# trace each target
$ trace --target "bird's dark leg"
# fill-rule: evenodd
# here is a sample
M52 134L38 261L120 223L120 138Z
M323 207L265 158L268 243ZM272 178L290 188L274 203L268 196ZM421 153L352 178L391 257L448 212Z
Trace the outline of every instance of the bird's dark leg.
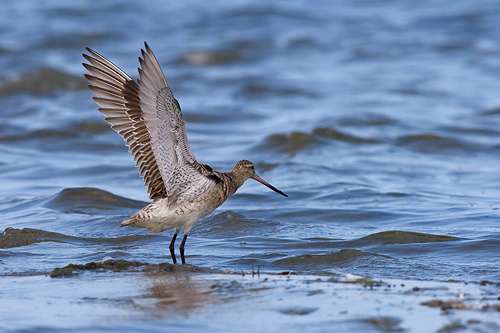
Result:
M179 248L180 251L182 264L186 264L185 263L184 248L186 240L187 240L187 236L189 235L185 234L182 240L181 244Z
M174 247L177 236L177 235L179 231L176 229L172 239L169 247L172 259L174 264L176 264L177 263L174 250L176 248Z

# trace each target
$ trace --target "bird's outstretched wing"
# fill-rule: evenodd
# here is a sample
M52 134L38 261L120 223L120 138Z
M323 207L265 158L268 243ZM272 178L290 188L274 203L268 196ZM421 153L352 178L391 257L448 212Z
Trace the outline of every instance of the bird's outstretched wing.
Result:
M90 83L89 87L95 94L94 100L100 106L99 111L105 115L105 119L125 140L148 189L149 196L153 199L167 197L168 206L172 207L193 200L220 181L211 168L198 162L192 152L188 142L184 123L179 104L173 96L159 65L149 46L145 44L140 63L138 83L134 82L129 76L108 60L93 50L86 48L92 57L84 54L85 59L91 64L83 64L92 75L84 75Z

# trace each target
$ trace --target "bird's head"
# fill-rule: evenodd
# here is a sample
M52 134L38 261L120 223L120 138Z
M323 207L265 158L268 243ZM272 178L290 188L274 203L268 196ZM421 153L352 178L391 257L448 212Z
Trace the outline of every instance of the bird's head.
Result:
M255 171L255 167L253 163L247 160L240 160L234 167L232 172L237 179L241 181L241 184L248 179L252 178L276 192L286 197L287 195L267 182L257 175Z

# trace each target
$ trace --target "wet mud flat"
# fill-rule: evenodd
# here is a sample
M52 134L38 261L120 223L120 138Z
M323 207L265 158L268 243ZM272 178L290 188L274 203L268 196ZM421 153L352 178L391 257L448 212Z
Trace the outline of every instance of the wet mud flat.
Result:
M447 282L368 278L352 275L301 275L291 271L272 274L258 272L255 268L246 272L223 272L190 265L154 264L120 261L108 261L103 263L91 263L55 269L51 272L31 275L13 275L0 277L0 296L2 300L0 327L2 331L109 331L163 331L167 327L174 331L202 330L209 332L225 330L235 331L270 332L284 331L293 332L353 331L366 332L447 332L463 331L496 332L500 331L500 284L486 281L471 283L452 281Z

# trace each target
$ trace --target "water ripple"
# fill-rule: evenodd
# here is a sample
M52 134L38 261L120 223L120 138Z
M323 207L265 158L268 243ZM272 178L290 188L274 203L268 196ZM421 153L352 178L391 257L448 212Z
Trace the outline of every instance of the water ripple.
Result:
M145 236L137 235L109 238L90 238L69 236L60 233L28 228L19 229L8 227L0 235L0 248L4 249L27 246L38 243L45 242L69 243L77 245L88 244L96 244L129 245L135 243L139 243L149 237Z
M56 69L50 68L42 68L34 71L20 74L16 76L0 79L0 96L5 95L10 95L22 93L28 93L36 95L43 95L50 94L57 90L80 90L85 89L86 85L84 80L80 77L73 76Z
M131 208L140 209L146 206L144 202L124 198L102 190L94 188L68 188L63 190L50 199L44 206L45 207L60 211L66 213L96 213L105 210L121 210L125 208Z
M391 258L387 256L383 256L373 253L369 253L354 249L343 249L339 251L324 254L312 255L301 255L293 256L281 259L275 261L275 265L289 269L294 269L300 271L308 271L312 270L315 271L332 268L336 266L353 262L360 258L371 257L379 257Z

